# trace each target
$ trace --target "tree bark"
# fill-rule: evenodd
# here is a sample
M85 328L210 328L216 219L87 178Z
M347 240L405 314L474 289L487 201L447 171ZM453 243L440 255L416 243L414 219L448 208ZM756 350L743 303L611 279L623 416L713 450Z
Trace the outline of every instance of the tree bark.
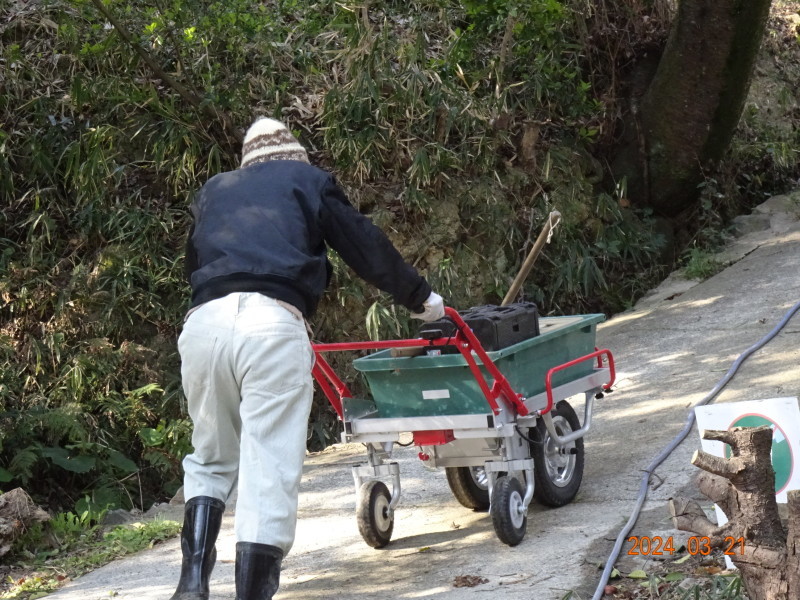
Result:
M665 49L653 79L633 116L637 121L638 138L619 150L613 169L616 180L626 177L630 199L635 205L652 207L661 216L674 217L696 201L704 169L720 159L730 143L744 106L756 57L766 26L771 0L681 0Z
M731 446L733 456L727 459L713 456L701 451L696 452L691 463L706 471L698 479L698 488L722 509L729 521L720 527L707 519L703 510L696 502L678 498L670 500L669 507L674 526L680 530L692 532L709 538L712 546L729 550L729 557L740 571L749 600L791 600L800 597L800 491L791 491L788 495L789 512L788 531L784 529L780 519L775 495L774 472L771 462L772 431L769 425L755 428L735 428L729 431L703 431L702 438L721 441ZM745 539L743 548L731 540Z

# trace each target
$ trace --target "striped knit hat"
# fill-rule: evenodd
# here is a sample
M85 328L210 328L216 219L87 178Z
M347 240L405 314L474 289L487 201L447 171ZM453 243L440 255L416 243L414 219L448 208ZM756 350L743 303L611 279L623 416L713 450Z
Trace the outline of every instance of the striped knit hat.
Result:
M309 163L306 151L284 124L274 119L260 117L252 124L245 135L242 151L241 167L270 160L295 160Z

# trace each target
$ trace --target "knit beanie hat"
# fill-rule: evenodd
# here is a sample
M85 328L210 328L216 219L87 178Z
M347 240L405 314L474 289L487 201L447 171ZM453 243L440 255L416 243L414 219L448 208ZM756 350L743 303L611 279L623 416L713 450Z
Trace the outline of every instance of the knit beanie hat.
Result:
M245 135L242 151L241 167L270 160L295 160L309 163L307 153L303 147L283 123L270 118L260 117L252 124Z

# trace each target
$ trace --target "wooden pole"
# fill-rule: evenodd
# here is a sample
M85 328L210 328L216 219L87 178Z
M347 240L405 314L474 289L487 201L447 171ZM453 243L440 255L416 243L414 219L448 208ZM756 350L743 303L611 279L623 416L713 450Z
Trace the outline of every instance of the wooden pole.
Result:
M553 231L560 221L561 217L560 212L556 211L552 211L549 216L546 223L516 276L509 289L500 306L504 306L514 301L525 280L529 274L545 243L549 242Z

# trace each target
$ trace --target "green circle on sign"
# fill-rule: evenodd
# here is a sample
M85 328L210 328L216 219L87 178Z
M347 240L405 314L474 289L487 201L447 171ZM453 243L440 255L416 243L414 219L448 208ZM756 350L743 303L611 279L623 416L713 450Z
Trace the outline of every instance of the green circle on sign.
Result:
M783 431L777 423L765 417L758 415L746 415L733 422L730 427L755 427L767 425L773 429L773 440L771 453L772 465L775 472L775 486L776 492L780 492L788 483L793 471L793 458L790 444ZM726 458L731 456L730 446L726 445L725 450Z

